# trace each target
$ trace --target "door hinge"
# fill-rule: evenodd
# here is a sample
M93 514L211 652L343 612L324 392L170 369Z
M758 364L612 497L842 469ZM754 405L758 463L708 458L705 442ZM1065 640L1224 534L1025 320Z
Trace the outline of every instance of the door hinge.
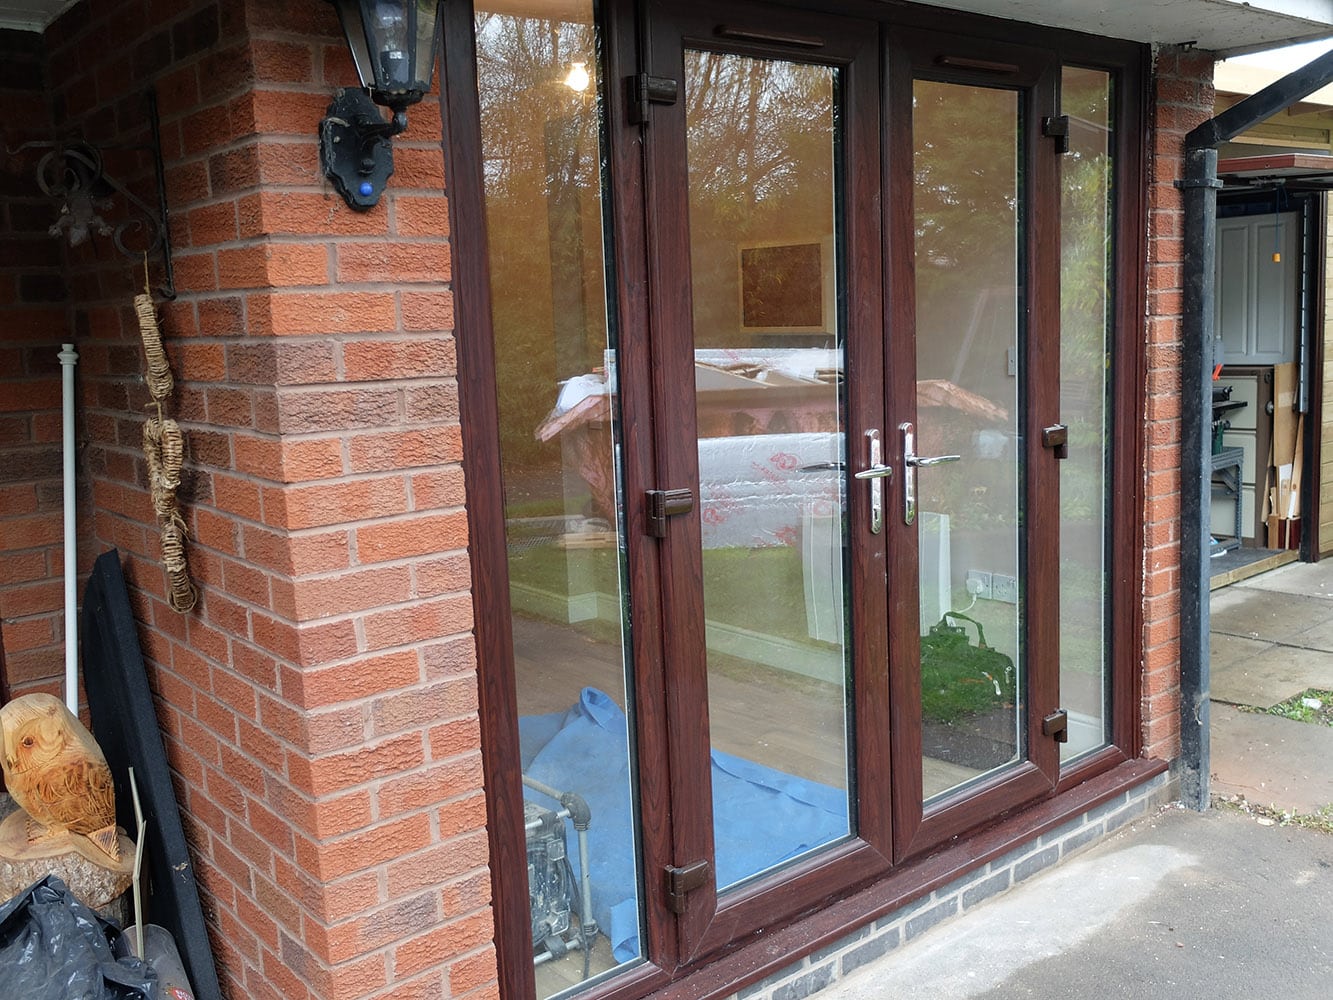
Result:
M646 490L647 520L647 533L653 537L662 538L666 536L667 518L693 511L694 499L692 491L688 489L673 489L669 490Z
M1055 140L1056 153L1063 154L1070 152L1070 120L1068 115L1042 117L1042 134Z
M686 900L689 893L709 884L711 877L711 864L704 859L681 867L669 866L665 869L666 899L668 908L674 913L683 914L686 909Z
M1043 447L1054 451L1054 456L1058 461L1068 458L1068 426L1063 424L1056 424L1044 428L1042 432L1042 441Z
M1068 743L1068 716L1066 710L1058 710L1044 718L1042 722L1042 734L1053 739L1058 743Z
M644 124L648 123L650 104L673 105L678 102L679 86L677 79L658 77L644 73L627 78L630 92L629 113L631 124Z

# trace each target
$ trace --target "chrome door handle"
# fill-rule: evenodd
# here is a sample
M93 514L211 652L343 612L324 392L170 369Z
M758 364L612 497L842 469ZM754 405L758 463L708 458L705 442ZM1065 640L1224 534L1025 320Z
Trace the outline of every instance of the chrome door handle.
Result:
M913 455L905 455L904 460L907 467L925 468L955 462L961 460L961 455L953 454L928 457L924 457Z
M899 427L903 453L904 469L903 489L904 493L904 522L908 525L914 524L917 512L916 493L916 468L927 468L961 460L961 455L919 456L915 454L915 440L914 425L910 422L903 422Z
M891 477L893 470L892 466L885 466L881 464L876 464L864 470L854 473L854 478L861 480L871 480Z
M868 449L868 467L853 474L854 479L870 481L870 530L872 534L880 534L883 524L883 480L892 476L893 467L882 465L882 444L878 428L865 431Z

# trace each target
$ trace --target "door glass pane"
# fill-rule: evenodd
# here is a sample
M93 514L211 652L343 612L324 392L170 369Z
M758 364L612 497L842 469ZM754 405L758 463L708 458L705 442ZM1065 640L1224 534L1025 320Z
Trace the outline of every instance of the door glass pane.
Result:
M914 122L917 415L917 455L959 455L960 461L917 469L924 796L927 800L1024 757L1021 725L1024 667L1020 604L1023 588L1019 538L1021 519L1021 202L1019 94L1014 91L921 81L914 86Z
M1111 76L1105 71L1065 66L1062 75L1062 113L1070 117L1070 152L1061 158L1061 420L1069 426L1069 455L1060 465L1061 528L1060 543L1060 702L1069 712L1069 741L1060 747L1063 761L1108 743L1109 597L1108 558L1111 448L1110 363L1112 240Z
M844 572L843 426L841 416L842 345L836 317L837 71L832 68L689 50L685 59L690 233L701 512L717 882L723 889L850 833L848 703L850 695Z
M614 370L615 330L609 325L604 254L599 80L592 4L558 0L478 4L475 20L500 440L527 835L527 874L539 998L549 996L640 957L641 899L636 836L627 600L624 588L622 519L618 493L617 407L607 373Z

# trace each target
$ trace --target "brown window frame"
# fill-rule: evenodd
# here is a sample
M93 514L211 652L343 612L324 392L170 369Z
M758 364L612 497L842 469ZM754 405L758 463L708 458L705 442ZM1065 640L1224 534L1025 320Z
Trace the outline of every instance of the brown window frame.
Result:
M730 993L961 875L1165 769L1164 763L1139 759L1143 580L1142 468L1145 449L1139 419L1145 408L1143 335L1146 223L1147 57L1141 45L955 13L949 29L972 43L1043 48L1057 68L1069 64L1109 71L1115 86L1114 317L1112 511L1110 602L1114 627L1110 655L1112 744L1061 769L1052 794L998 821L976 813L949 830L968 834L963 843L890 867L874 866L859 886L840 878L821 896L802 892L774 907L770 896L757 896L749 908L773 908L781 915L767 926L763 942L708 948L708 961L680 960L675 936L660 913L650 913L645 953L669 957L666 967L645 963L580 995L598 999L640 997L670 985L672 996L714 997ZM499 444L476 88L471 4L445 4L442 101L452 238L460 244L453 258L464 453L475 608L486 610L475 619L495 925L501 994L507 1000L530 998L534 990L529 934L521 788ZM804 8L877 20L882 36L938 24L939 11L908 7L886 10L882 5L853 1L807 4ZM633 71L616 63L620 53L633 51L638 35L632 3L605 2L602 17L607 36L607 80L620 81ZM622 231L646 240L646 221L631 209L643 199L643 173L619 173L613 198ZM642 308L633 291L647 282L645 261L617 246L615 297L626 314ZM666 695L649 687L638 694L645 745L665 746L670 738L662 723ZM666 857L667 822L646 813L641 834L649 850ZM657 586L654 555L644 551L630 586ZM885 261L895 242L888 225L902 225L885 197ZM893 137L893 126L881 110L881 137ZM625 379L651 379L646 371L625 371ZM635 624L650 630L658 626L651 616ZM648 435L629 420L627 434ZM643 454L651 454L651 441L640 438ZM651 887L645 905L653 906L658 893Z

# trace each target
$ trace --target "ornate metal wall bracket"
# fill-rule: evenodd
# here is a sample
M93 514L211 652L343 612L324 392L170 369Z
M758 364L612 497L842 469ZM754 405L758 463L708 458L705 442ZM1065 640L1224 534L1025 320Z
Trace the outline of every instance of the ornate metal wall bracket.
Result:
M59 215L48 231L53 236L67 238L71 246L77 246L92 236L110 237L119 252L136 260L147 254L160 254L165 282L157 291L168 300L176 297L163 163L155 90L145 92L152 144L109 148L147 151L152 155L158 200L156 209L120 182L106 173L102 150L81 139L48 142L32 141L5 151L12 156L28 150L47 149L37 162L35 180L42 192L59 203ZM116 195L121 196L129 209L125 220L112 224L101 215L115 207Z

